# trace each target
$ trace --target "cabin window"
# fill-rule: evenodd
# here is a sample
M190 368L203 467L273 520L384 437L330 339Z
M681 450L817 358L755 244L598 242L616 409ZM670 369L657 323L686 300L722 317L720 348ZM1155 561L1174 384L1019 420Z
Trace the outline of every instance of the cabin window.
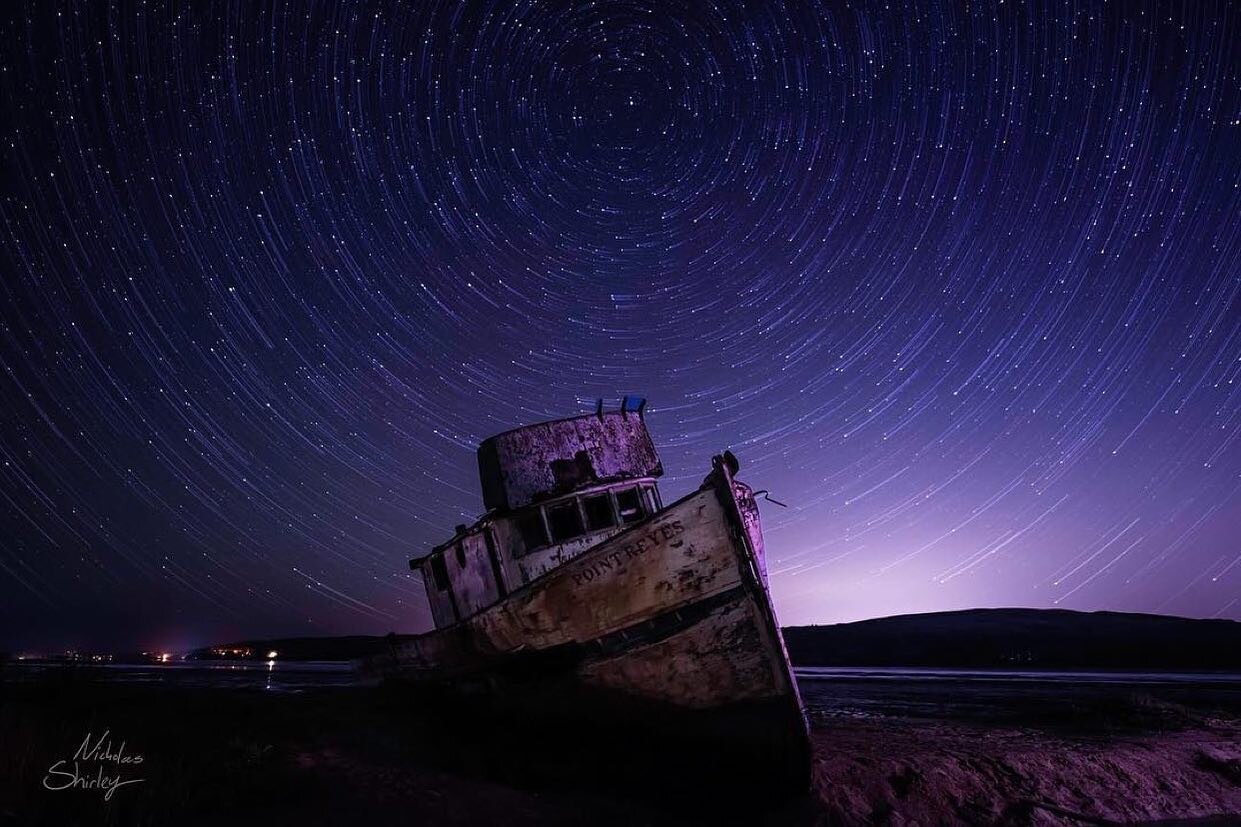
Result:
M575 499L571 501L547 508L548 523L550 527L553 542L562 542L585 533L581 515Z
M449 582L447 568L442 554L435 554L430 561L430 567L434 584L437 590L443 591L449 589Z
M456 557L457 563L459 568L464 569L466 565L466 559L463 544L459 542L455 547Z
M616 491L617 508L621 521L626 524L640 521L646 514L638 488L627 488Z
M583 501L583 509L585 514L587 529L592 532L616 526L616 519L613 509L611 499L607 493L585 497Z
M662 508L662 504L659 495L658 489L654 486L650 486L645 489L648 495L648 500L650 504L652 512L658 511Z
M548 545L549 541L541 510L536 507L517 517L517 528L522 540L525 551L530 551Z

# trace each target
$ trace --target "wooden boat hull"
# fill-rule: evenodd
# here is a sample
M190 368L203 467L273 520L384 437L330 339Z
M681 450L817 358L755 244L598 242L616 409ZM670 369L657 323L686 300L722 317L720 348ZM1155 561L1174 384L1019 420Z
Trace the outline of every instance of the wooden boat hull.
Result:
M734 754L738 780L769 776L770 783L788 791L804 789L809 777L809 749L805 718L755 549L762 546L749 489L733 481L721 462L703 488L509 595L506 599L450 627L424 635L393 638L390 651L364 664L364 669L394 679L489 698L527 719L534 716L563 721L594 721L619 732L657 734L662 743L709 750L717 764ZM729 767L720 766L716 777L727 778Z

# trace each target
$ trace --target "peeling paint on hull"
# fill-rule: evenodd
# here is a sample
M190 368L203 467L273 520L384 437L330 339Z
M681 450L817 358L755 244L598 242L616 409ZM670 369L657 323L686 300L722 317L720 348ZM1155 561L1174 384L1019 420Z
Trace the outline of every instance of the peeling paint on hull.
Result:
M749 498L749 490L734 481L720 464L703 488L592 548L480 612L452 626L415 637L393 637L391 651L362 665L364 670L408 682L522 701L527 713L552 712L561 717L577 706L584 716L612 714L623 707L643 710L631 716L635 725L657 722L662 734L683 721L683 736L714 745L730 744L744 760L765 762L764 770L778 769L780 787L795 791L809 780L809 751L806 721L762 574L757 521L747 519L737 497Z

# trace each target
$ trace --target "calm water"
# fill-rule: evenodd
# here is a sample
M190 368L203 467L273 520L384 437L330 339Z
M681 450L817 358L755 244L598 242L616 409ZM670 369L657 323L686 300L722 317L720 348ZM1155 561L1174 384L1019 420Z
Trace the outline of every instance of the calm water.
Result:
M1198 716L1241 720L1241 674L1210 672L1058 671L908 668L808 668L796 670L800 691L812 719L893 717L1016 724L1103 721L1142 724L1172 724Z
M162 664L94 664L68 667L59 663L18 662L9 664L4 672L10 679L27 680L66 668L86 673L95 678L122 682L194 687L243 688L290 692L316 687L350 686L357 682L350 662L312 661L261 662L257 661L176 661Z
M800 683L818 681L877 681L892 680L904 682L937 681L990 681L1040 683L1141 684L1241 684L1241 674L1216 672L1165 672L1028 670L889 667L803 667L794 670Z
M1241 718L1241 674L1172 672L995 670L912 668L804 668L795 670L805 706L814 718L852 717L861 718L907 717L943 720L994 722L1028 720L1031 716L1058 719L1093 714L1092 710L1138 709L1144 714L1170 709ZM165 664L109 664L71 667L98 679L171 686L258 689L275 692L298 692L321 687L346 687L359 683L349 662L178 661ZM10 663L3 672L6 680L25 681L65 668L62 664Z

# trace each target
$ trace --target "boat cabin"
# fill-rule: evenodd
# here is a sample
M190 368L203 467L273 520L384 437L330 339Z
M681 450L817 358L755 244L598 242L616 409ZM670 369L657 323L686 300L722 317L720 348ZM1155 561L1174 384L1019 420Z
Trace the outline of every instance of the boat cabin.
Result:
M451 625L505 598L508 594L574 558L600 542L641 521L663 508L656 481L664 473L644 420L645 401L626 398L619 411L604 412L601 403L595 413L518 428L486 439L478 449L479 472L486 512L473 526L460 525L451 539L410 562L411 569L421 572L436 629Z

